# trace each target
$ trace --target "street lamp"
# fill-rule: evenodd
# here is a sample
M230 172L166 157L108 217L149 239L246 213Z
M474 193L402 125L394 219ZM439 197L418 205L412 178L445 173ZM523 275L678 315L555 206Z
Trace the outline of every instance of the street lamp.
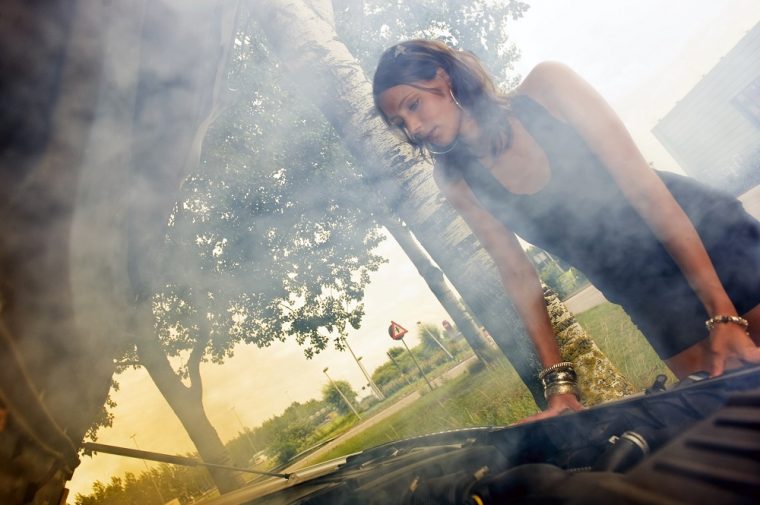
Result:
M356 356L345 337L341 338L367 380L374 395L381 401L385 399L384 395L380 389L374 382L369 374L360 361L363 358Z
M419 329L420 328L423 329L428 336L446 353L450 360L454 361L454 357L434 335L432 332L419 321L417 323Z
M148 475L158 495L160 504L163 505L165 502L159 487L156 481L145 460L142 461L146 469ZM140 448L136 440L136 434L132 434L129 438L131 438L136 448L140 451Z
M361 420L361 417L352 404L340 389L337 385L330 377L327 373L328 367L323 368L323 372L327 377L329 381L333 387L339 394L344 401L349 407L353 413L357 416L357 418Z

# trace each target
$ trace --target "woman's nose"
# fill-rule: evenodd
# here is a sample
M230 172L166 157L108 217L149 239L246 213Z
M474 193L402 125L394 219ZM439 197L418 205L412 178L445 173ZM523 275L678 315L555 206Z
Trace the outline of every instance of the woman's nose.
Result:
M420 121L410 121L407 126L410 135L415 141L419 142L422 129Z

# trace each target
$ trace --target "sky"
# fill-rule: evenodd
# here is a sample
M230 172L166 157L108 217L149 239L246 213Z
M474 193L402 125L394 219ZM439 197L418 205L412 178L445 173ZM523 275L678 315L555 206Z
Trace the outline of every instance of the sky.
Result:
M540 61L555 60L569 65L602 93L623 119L646 158L658 168L679 171L679 167L651 133L651 128L720 60L760 18L760 0L533 0L525 17L511 24L510 35L523 55L515 67L523 76ZM294 341L262 349L240 346L225 365L202 365L205 408L223 441L236 437L244 425L253 427L282 412L291 402L319 398L321 389L327 380L322 370L326 367L331 378L347 380L358 390L366 381L350 355L330 348L308 361ZM391 260L373 275L365 300L366 314L361 329L349 332L349 343L370 372L386 360L385 351L395 345L386 332L392 319L411 331L406 341L412 347L416 342L416 321L439 324L444 319L451 319L430 293L424 282L391 238L380 247L379 253ZM119 375L120 390L112 393L117 405L113 427L101 430L98 442L109 444L175 454L193 451L193 446L175 416L143 370L135 370ZM70 504L77 492L87 494L95 480L108 481L112 475L145 470L141 461L101 454L92 458L84 457L70 484Z

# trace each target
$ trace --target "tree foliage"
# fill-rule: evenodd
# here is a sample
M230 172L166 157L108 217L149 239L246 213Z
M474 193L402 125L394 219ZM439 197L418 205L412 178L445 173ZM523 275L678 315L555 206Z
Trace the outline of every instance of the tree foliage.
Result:
M186 357L195 350L205 359L220 364L240 341L265 347L291 336L304 347L307 358L325 348L332 336L337 348L342 348L339 336L345 336L348 326L359 328L364 311L362 301L370 273L385 261L372 252L382 239L370 210L357 204L366 190L353 172L351 159L317 109L278 85L282 78L265 45L253 35L241 35L230 73L230 83L238 89L233 102L211 128L205 141L200 169L187 178L169 224L161 276L166 287L153 298L159 336L168 357ZM187 377L187 367L179 371Z
M319 426L327 419L329 411L322 402L313 399L304 403L294 402L280 415L266 421L252 432L254 441L257 445L266 443L268 453L282 463L288 460L293 456L307 447L311 442L311 437Z
M182 503L190 503L196 498L201 496L213 486L207 472L203 467L188 467L163 464L138 475L128 472L122 477L113 476L108 483L96 481L90 494L77 494L74 501L75 505L139 505L162 504L170 499L177 498Z
M347 381L341 380L337 380L324 385L322 389L322 397L324 403L341 415L346 415L352 412L351 408L338 391L338 389L349 402L356 408L356 400L358 395Z
M528 8L528 4L518 0L478 0L467 2L459 0L402 0L391 2L379 0L334 0L336 27L343 41L351 48L352 52L363 65L367 73L371 75L382 51L389 46L406 39L417 38L432 38L441 40L454 47L473 51L486 65L499 83L509 88L516 83L512 64L519 56L519 51L509 38L507 27L513 19L519 19Z

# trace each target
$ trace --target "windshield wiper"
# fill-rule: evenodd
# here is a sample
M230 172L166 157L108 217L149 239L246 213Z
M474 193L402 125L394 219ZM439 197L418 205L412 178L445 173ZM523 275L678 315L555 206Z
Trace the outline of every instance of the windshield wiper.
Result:
M85 442L82 449L134 458L162 462L172 464L187 466L202 466L231 471L235 471L282 478L288 480L292 474L286 473L281 473L269 472L212 463L208 463L194 458L158 453L135 449L121 447L89 442Z

